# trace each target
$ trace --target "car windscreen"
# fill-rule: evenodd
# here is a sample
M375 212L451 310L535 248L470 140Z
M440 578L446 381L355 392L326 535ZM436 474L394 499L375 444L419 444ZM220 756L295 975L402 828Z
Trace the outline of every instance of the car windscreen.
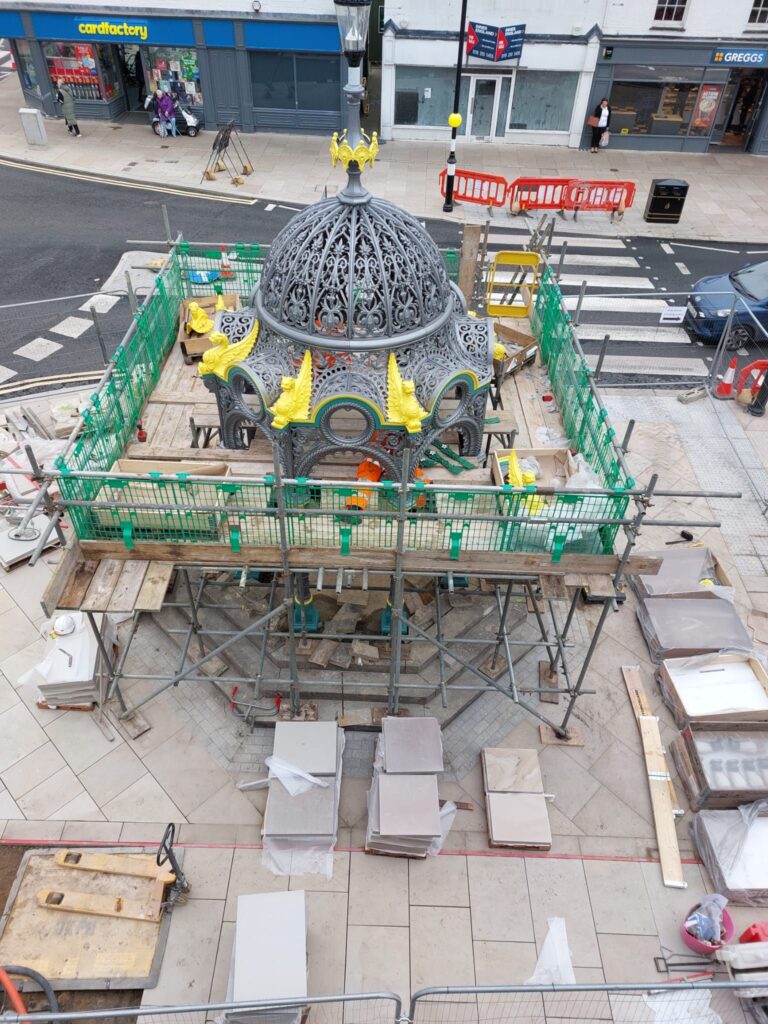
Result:
M735 272L729 275L732 282L747 297L757 301L768 301L768 260Z

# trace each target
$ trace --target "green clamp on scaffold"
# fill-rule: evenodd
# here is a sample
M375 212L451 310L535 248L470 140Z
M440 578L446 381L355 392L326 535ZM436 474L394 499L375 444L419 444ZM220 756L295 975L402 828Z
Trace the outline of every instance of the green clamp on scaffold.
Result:
M133 529L133 524L129 521L121 520L120 525L123 542L126 549L130 550L134 548Z
M235 553L239 553L241 549L241 528L239 523L234 523L230 521L228 524L230 549Z
M342 556L346 556L350 554L351 540L351 525L342 525L339 527L340 543L340 552Z
M463 534L463 530L451 530L449 537L449 556L451 560L458 560L460 552Z
M567 537L567 534L560 534L554 533L553 537L552 552L552 562L557 563L561 561Z

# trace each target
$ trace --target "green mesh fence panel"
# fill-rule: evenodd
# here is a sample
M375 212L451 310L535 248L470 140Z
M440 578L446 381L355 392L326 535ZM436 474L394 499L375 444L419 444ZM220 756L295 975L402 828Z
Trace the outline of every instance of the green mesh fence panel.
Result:
M460 255L459 250L452 248L442 248L440 251L442 256L447 275L452 282L457 283L459 275Z

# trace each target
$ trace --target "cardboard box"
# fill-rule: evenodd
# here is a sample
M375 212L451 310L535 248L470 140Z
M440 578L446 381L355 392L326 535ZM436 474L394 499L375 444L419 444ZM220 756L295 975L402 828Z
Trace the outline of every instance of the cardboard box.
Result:
M662 661L656 674L664 701L670 709L678 726L683 727L689 723L700 724L724 720L731 721L768 722L768 673L758 659L745 654L723 654L719 653L702 660L700 665L691 667L689 659L669 659Z
M561 487L576 471L576 465L569 448L514 448L519 461L533 457L538 461L541 468L541 477L536 481L537 487L552 487L552 479L557 478ZM497 449L492 454L492 480L498 487L507 484L509 449Z

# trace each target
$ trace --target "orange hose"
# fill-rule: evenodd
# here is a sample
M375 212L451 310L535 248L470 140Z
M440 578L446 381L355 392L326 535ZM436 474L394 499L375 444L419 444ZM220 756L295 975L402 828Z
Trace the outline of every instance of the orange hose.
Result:
M24 1003L19 993L9 975L4 968L0 967L0 985L3 987L14 1010L17 1014L26 1015L27 1011Z

